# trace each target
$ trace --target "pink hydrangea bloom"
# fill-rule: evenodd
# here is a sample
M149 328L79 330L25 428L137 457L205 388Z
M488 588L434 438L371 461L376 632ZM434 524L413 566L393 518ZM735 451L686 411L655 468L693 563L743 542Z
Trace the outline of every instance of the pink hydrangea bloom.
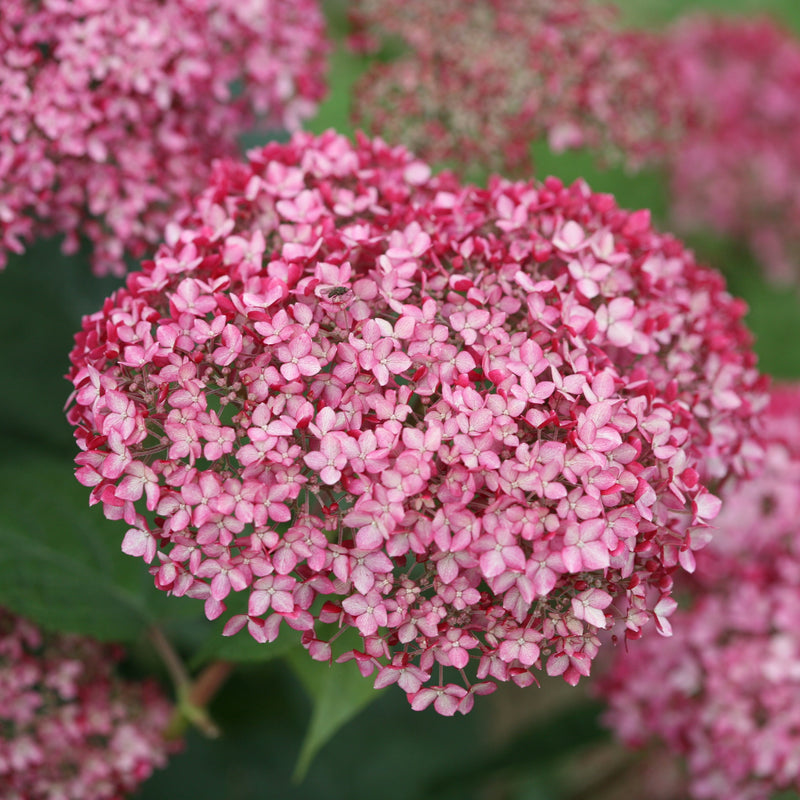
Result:
M661 91L663 77L641 69L642 51L649 41L648 37L618 31L612 6L578 0L455 0L433 3L423 0L407 0L400 6L387 0L357 0L352 4L353 46L360 50L374 50L389 37L399 38L408 50L397 59L372 63L354 91L353 115L356 123L389 140L401 142L431 162L443 162L467 171L474 165L522 175L531 175L531 144L538 139L547 138L556 151L582 146L619 148L634 164L663 151L664 130L671 122L670 103L675 96Z
M123 681L114 675L113 667L120 657L119 649L76 636L46 634L6 610L0 609L0 785L4 800L115 800L134 791L157 768L163 767L175 744L165 741L164 732L171 714L171 707L154 684Z
M225 613L228 595L243 592L249 608L226 623L229 635L245 627L259 641L274 641L283 623L299 631L314 658L329 659L337 628L355 628L362 645L346 654L380 686L398 681L417 709L431 704L442 713L464 712L498 680L529 684L539 668L573 683L588 672L599 645L597 633L621 617L631 636L655 616L666 627L674 569L693 566L692 553L719 507L711 488L758 457L750 420L763 398L740 302L727 295L720 275L697 264L679 242L652 229L647 211L626 212L582 183L513 183L494 177L486 190L438 175L404 149L360 137L355 145L331 131L250 152L248 164L221 162L191 215L169 229L167 243L96 313L85 318L71 355L74 392L69 414L80 448L77 476L108 516L128 523L122 549L149 562L158 589L203 599L209 619Z
M83 236L92 243L94 268L99 274L124 272L124 254L140 257L163 237L163 228L176 206L205 185L212 158L235 153L237 138L259 118L266 127L295 129L312 113L323 92L322 75L326 51L321 10L315 0L106 0L4 0L0 28L0 267L9 252L23 252L26 243L35 237L64 234L64 250L74 252ZM232 82L240 83L241 94L232 95Z
M626 743L636 746L656 737L687 758L691 797L718 800L765 800L781 790L800 788L800 633L797 622L800 605L800 418L800 387L776 389L761 425L766 444L766 466L763 474L724 494L723 508L715 523L718 529L710 545L697 555L697 572L679 585L691 601L672 616L674 635L666 640L647 635L617 654L613 668L600 686L610 703L607 722Z
M673 93L676 134L666 148L666 164L670 175L674 220L685 230L708 225L724 235L734 235L747 242L769 275L776 280L797 282L800 278L800 262L798 258L800 219L800 40L769 19L728 19L695 16L674 26L646 59L653 65L651 71L664 77L664 94Z
M663 166L670 177L673 223L686 231L708 227L746 241L773 279L797 282L800 220L800 41L771 20L692 16L661 32L620 30L611 7L582 0L452 0L437 3L409 0L400 7L386 0L355 0L352 10L354 48L370 52L395 36L407 50L394 60L373 62L360 80L354 95L353 113L356 123L392 141L404 143L428 161L445 163L467 173L475 164L521 175L531 174L531 144L545 138L556 152L587 146L632 168Z

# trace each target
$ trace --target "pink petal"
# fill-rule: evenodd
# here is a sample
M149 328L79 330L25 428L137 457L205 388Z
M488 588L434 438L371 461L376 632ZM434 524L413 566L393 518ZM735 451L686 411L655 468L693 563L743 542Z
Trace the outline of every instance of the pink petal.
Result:
M156 540L154 536L147 531L137 528L132 528L127 531L122 543L122 551L127 554L133 556L142 557L149 564L155 556L156 548Z

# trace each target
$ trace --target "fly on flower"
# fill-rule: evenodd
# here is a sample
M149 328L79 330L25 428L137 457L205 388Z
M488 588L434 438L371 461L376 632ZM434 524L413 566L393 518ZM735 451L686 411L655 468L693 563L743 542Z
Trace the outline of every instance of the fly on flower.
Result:
M332 306L338 309L348 306L354 299L354 294L351 288L340 284L329 283L318 286L315 292L316 295L325 305Z

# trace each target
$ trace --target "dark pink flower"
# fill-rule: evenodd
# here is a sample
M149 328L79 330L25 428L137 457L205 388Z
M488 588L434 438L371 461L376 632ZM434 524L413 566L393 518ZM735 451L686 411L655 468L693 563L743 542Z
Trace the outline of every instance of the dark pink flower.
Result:
M599 686L610 705L605 719L624 742L637 747L654 737L687 759L690 796L712 800L765 800L784 790L800 790L800 704L800 631L797 623L800 600L800 417L800 387L776 388L769 409L762 415L761 428L766 450L764 473L723 493L723 507L714 524L718 529L709 546L696 553L697 569L689 580L685 575L678 583L687 604L670 615L672 636L668 639L648 634L615 654L613 665Z
M0 267L10 252L23 252L26 243L35 237L63 235L65 252L75 252L82 236L92 242L94 270L99 274L124 272L126 255L140 257L155 247L174 212L205 184L212 159L237 152L237 136L252 128L256 120L267 128L297 129L301 120L311 115L323 93L324 59L327 51L321 11L316 0L255 0L246 4L235 0L49 0L6 0L0 24ZM190 280L172 301L203 317L208 298L193 306L201 289ZM241 253L260 267L259 239L230 241L226 257ZM241 94L233 96L232 83L241 83Z
M647 214L626 212L582 183L513 183L494 177L487 189L461 184L450 175L435 176L405 150L361 137L355 145L331 132L253 151L247 164L221 162L192 216L170 230L168 242L82 328L71 356L74 393L70 415L80 447L78 476L110 517L128 521L124 551L147 559L159 589L204 598L210 618L222 614L231 591L249 597L249 613L228 619L226 633L247 629L258 641L274 641L283 623L298 631L314 657L330 658L325 622L357 630L362 644L345 655L381 685L398 681L418 708L431 704L443 714L466 710L499 679L529 686L543 667L573 683L588 672L599 647L598 632L621 620L632 637L651 619L666 627L673 571L690 566L717 506L712 492L720 480L743 473L759 456L750 418L764 400L739 302L727 295L721 276L697 264L677 241L650 228ZM578 247L589 270L593 262L615 264L590 297L570 267ZM145 364L122 363L111 345L147 341ZM257 239L265 244L260 267L240 247ZM174 335L198 322L203 335ZM526 222L512 228L503 225L510 215Z
M677 23L662 36L661 48L653 52L653 69L669 79L663 93L674 93L677 135L667 143L665 164L671 180L672 213L675 224L688 231L709 226L725 236L734 236L746 241L769 276L775 280L796 283L800 278L800 261L798 257L800 214L800 39L770 19L736 19L696 16Z
M155 684L122 680L115 675L114 667L121 657L118 649L82 637L42 633L36 626L0 608L0 785L6 798L49 800L54 797L87 800L112 800L131 793L157 769L163 767L178 743L165 740L165 731L171 715L171 707Z

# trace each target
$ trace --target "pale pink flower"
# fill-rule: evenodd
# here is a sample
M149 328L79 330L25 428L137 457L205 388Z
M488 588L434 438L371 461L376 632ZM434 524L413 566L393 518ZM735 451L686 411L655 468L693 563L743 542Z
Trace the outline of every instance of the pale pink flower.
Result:
M48 634L6 610L0 608L0 721L4 733L0 738L0 780L4 797L46 800L54 797L87 800L112 800L131 793L157 769L166 766L167 757L178 748L179 742L166 740L165 733L172 709L154 682L137 683L119 678L113 669L122 656L118 648L77 636Z
M456 167L463 172L495 168L525 176L532 174L532 144L545 138L554 152L590 147L630 168L662 168L670 189L670 213L674 226L689 231L709 228L744 241L773 281L797 283L800 269L796 255L800 225L800 105L797 86L800 79L800 41L793 32L772 19L689 14L661 31L626 30L618 25L612 5L578 0L453 0L435 3L408 0L399 8L388 0L355 0L350 8L353 48L370 53L392 38L403 41L407 51L392 60L373 59L358 83L352 112L356 123L390 140L403 143L428 160ZM573 256L569 268L586 298L596 297L614 277L615 254L594 237L584 235L579 221L571 220L554 236L553 245ZM525 211L504 201L498 208L504 230L526 223ZM627 338L632 330L617 323L611 336Z
M623 741L636 747L654 738L666 744L670 751L685 757L688 769L687 795L710 800L764 800L784 791L800 789L800 710L800 632L797 625L797 610L800 606L800 538L797 531L800 514L800 386L775 388L769 409L761 416L761 428L766 450L763 473L723 493L723 507L714 524L718 529L710 545L696 553L697 571L679 578L679 589L686 602L670 616L671 638L649 633L616 652L608 674L602 677L598 690L610 703L605 719Z
M718 507L714 489L759 460L751 419L764 401L739 303L729 296L719 275L699 265L677 241L652 229L646 213L624 211L580 182L512 183L496 176L486 189L461 184L450 174L435 176L405 150L360 136L355 144L331 132L251 151L247 164L220 162L208 189L158 252L99 312L85 318L71 357L75 393L69 414L80 448L77 476L109 517L128 523L122 549L147 561L160 590L201 598L211 619L224 614L229 593L241 592L249 611L226 621L226 635L245 630L259 642L275 641L284 623L299 631L313 658L331 658L330 631L352 628L360 641L340 656L383 685L400 683L416 709L431 705L441 713L465 712L500 680L531 686L539 669L574 683L589 673L604 629L622 623L634 639L650 621L667 630L674 571L691 568ZM572 265L576 257L614 262L614 276L589 293ZM142 347L142 364L122 364L118 342ZM260 257L239 258L248 241Z
M6 0L0 22L0 202L0 267L10 252L21 253L33 238L62 235L64 252L76 252L83 237L90 241L95 272L123 274L126 256L141 257L155 248L170 217L207 181L213 159L237 152L237 137L257 124L269 129L294 129L313 113L323 93L324 60L328 49L320 5L314 0L161 0L77 0L67 3ZM259 268L264 241L254 238L230 241L225 257ZM196 307L197 287L189 280L185 292L177 292L173 302L203 316L207 296ZM185 263L192 257L189 251L176 257ZM232 83L238 82L242 90L234 97Z

